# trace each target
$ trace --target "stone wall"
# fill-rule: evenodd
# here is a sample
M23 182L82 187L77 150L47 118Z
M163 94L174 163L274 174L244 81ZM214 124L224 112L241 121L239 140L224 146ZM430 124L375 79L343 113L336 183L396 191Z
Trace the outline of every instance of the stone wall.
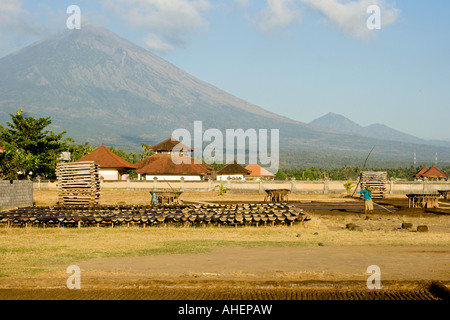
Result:
M224 183L224 187L230 188L235 193L264 193L264 189L289 189L292 193L301 194L340 194L345 195L346 191L343 184L348 181L335 181L331 180L319 181L296 181L292 180L276 181L237 181L233 180L224 182L217 181L205 181L193 182L189 181L177 182L173 181L169 182L163 181L143 181L132 180L128 181L103 181L101 185L102 190L155 190L170 189L188 191L204 192L215 190L216 186ZM434 193L440 190L450 190L450 182L414 181L388 181L386 184L386 195L402 195L410 193ZM34 183L35 190L57 190L57 186L56 182L43 181ZM358 182L354 180L354 185ZM353 194L354 187L351 192Z
M24 207L33 206L33 182L27 180L25 181L18 181L0 180L0 209L6 209L18 207Z

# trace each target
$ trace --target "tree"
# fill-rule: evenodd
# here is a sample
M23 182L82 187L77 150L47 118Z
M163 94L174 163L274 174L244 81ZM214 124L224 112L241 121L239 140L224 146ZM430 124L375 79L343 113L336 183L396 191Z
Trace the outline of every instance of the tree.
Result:
M23 150L17 148L9 144L6 144L4 152L0 156L0 171L2 179L13 180L21 180L29 176L32 176L37 169L39 165L39 159L30 153Z
M88 142L86 142L82 145L74 145L69 147L69 152L71 152L71 160L75 162L76 161L89 154L95 150L95 148L91 146Z
M278 180L283 180L287 178L286 172L285 174L280 168L275 175L275 179Z
M139 157L138 161L145 159L153 155L154 153L154 151L148 148L152 147L150 145L145 143L141 143L142 150L142 154L139 155Z
M231 189L227 187L225 187L225 182L221 182L220 184L215 186L214 189L216 192L217 190L220 196L221 196L229 191L231 191Z
M351 189L356 185L353 182L349 180L348 182L347 180L347 182L343 184L344 188L346 189L347 195L348 196L350 195Z
M12 122L7 122L7 127L0 126L0 140L6 147L4 153L0 155L1 170L4 177L10 179L22 179L28 177L33 177L40 176L44 178L51 178L55 176L55 171L56 165L60 157L61 152L67 150L68 146L66 142L62 141L65 131L57 135L51 131L44 129L52 123L50 117L44 118L25 117L21 108L15 115L11 114Z

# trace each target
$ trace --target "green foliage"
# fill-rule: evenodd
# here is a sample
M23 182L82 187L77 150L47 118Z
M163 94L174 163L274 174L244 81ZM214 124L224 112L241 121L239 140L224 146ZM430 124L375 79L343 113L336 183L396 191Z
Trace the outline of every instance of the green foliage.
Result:
M284 180L285 179L295 178L297 180L309 180L314 181L323 179L327 177L332 180L343 181L354 181L359 179L362 168L358 167L352 167L344 166L340 168L320 169L315 167L292 169L279 169L276 175L276 179ZM400 168L401 167L391 168L376 167L364 169L367 171L383 171L387 172L387 179L392 179L390 178L412 181L415 179L411 176L420 170L421 166L417 167L411 166L410 167ZM441 170L449 175L450 172L450 167L446 167Z
M149 150L150 145L145 143L141 143L142 151L143 152L139 155L138 156L138 160L136 162L137 162L141 160L145 159L153 155L154 153L154 151L153 150ZM134 162L132 162L132 163L136 163Z
M77 145L69 146L69 152L71 152L71 161L75 162L94 151L96 148L92 146L87 142L86 142L82 145Z
M346 190L348 196L350 194L351 190L355 185L353 182L349 180L350 181L348 181L345 183L343 185Z
M232 189L225 187L225 182L221 182L220 184L215 186L214 189L214 191L218 191L220 196L226 193Z
M23 179L27 177L32 178L38 176L46 178L51 178L55 176L55 169L61 152L68 149L68 145L66 141L62 141L63 136L66 132L58 134L44 129L52 123L49 117L36 119L32 117L24 117L22 108L15 114L10 114L12 122L7 122L7 127L0 126L0 140L6 147L5 152L0 155L0 169L4 178L9 179Z
M278 180L283 180L287 178L287 174L282 170L280 168L275 175L275 179Z
M0 172L2 173L2 177L7 180L20 180L24 179L38 170L39 164L39 159L30 153L21 149L18 149L11 145L7 144L3 154L0 155Z

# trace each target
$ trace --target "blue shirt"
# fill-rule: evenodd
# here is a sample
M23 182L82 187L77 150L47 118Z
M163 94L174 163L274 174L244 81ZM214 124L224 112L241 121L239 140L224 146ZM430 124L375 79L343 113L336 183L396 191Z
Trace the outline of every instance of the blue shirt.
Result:
M364 199L366 200L370 200L372 199L372 195L371 192L368 192L370 191L365 189L361 191L360 190L359 194L364 194Z
M158 204L158 199L156 194L154 193L152 193L152 198L151 203L154 204Z

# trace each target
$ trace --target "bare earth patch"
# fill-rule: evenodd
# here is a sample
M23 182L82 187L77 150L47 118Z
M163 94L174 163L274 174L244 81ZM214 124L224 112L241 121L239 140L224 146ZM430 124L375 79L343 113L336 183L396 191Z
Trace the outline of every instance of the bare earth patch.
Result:
M359 206L360 200L326 195L296 195L290 199L305 207L312 220L302 226L288 227L189 228L125 229L121 230L102 228L98 231L74 230L35 230L19 232L5 231L0 235L11 241L0 246L0 253L4 260L0 266L9 270L13 267L23 268L25 259L42 263L40 271L24 276L24 272L0 277L0 299L163 299L314 299L329 298L331 293L337 299L372 299L377 297L367 291L368 267L374 265L380 266L382 289L378 294L385 299L435 299L425 285L438 281L449 287L450 283L450 215L444 210L407 209L405 198L395 197L383 200L382 205L396 210L392 214L379 207L373 215L366 216ZM34 248L46 246L45 238L61 241L51 245L65 255L80 249L70 263L80 266L82 273L82 289L79 293L67 290L65 264L50 266L45 261L47 257L33 255ZM229 203L247 201L262 201L263 195L228 194L219 197L216 193L184 194L184 201L196 201ZM108 191L103 193L102 204L116 204L123 201L129 204L148 204L148 191ZM35 205L56 205L56 191L35 191ZM135 255L125 255L120 250L118 255L96 256L95 252L107 252L121 247L126 252L128 244L139 249ZM170 253L170 248L157 254L145 255L146 250L155 250L165 243L176 244L180 252ZM428 225L429 232L416 232L418 225ZM413 228L403 229L402 223L411 223ZM52 250L49 244L49 249L42 249L50 258ZM349 230L346 226L351 222L357 229ZM67 239L77 240L72 248ZM198 246L191 253L188 244ZM220 244L208 247L208 242ZM55 262L61 261L52 256ZM83 259L85 249L87 258Z

